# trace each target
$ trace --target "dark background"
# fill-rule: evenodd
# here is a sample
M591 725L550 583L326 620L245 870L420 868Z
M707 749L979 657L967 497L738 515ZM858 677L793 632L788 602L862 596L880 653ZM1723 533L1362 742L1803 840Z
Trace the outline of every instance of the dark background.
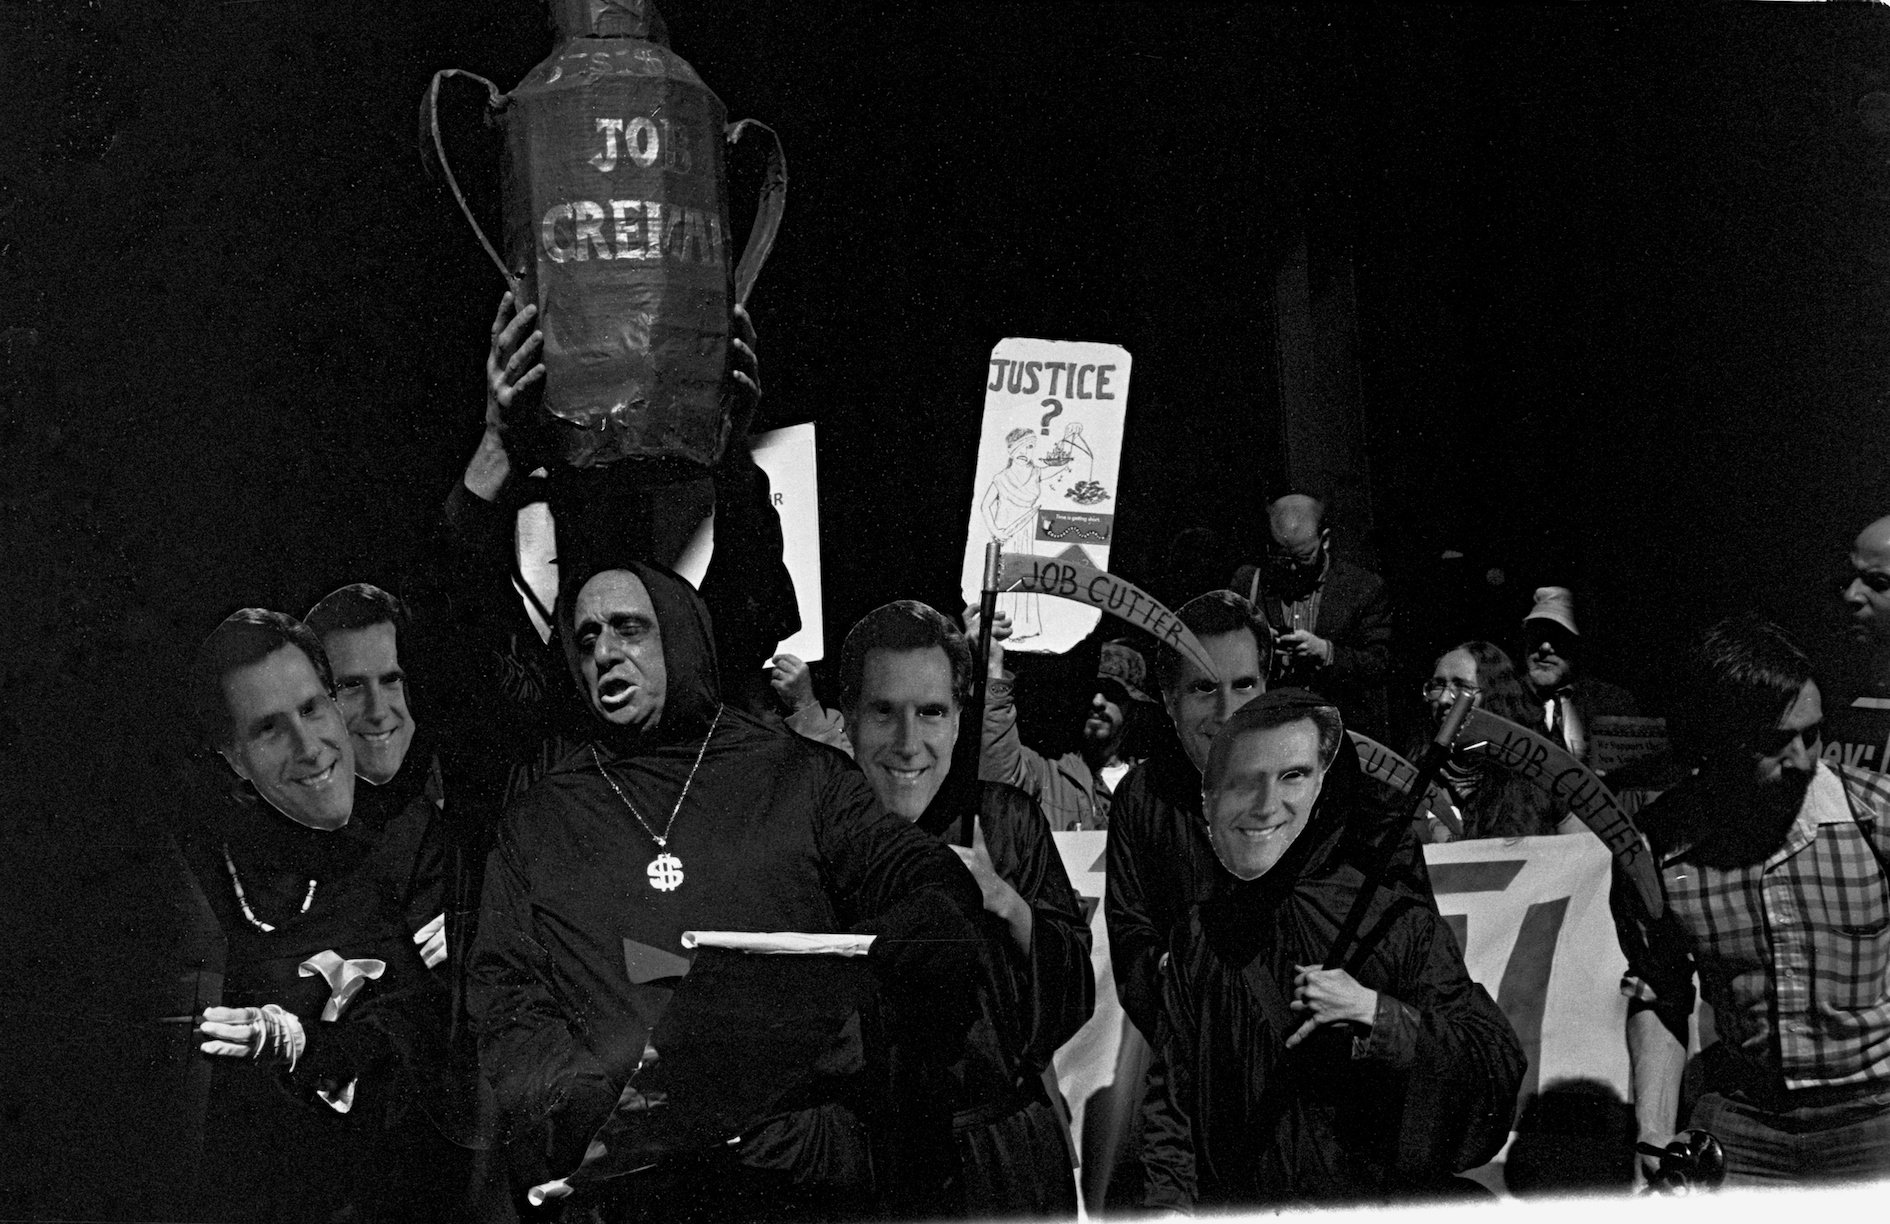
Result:
M1353 267L1373 508L1354 536L1422 626L1443 548L1504 572L1477 608L1507 633L1539 582L1573 583L1601 671L1664 707L1675 645L1710 616L1767 607L1842 676L1836 595L1847 539L1890 505L1884 474L1890 335L1890 124L1867 95L1890 88L1890 15L1864 5L1471 8L1371 6L743 4L669 0L670 38L730 107L778 127L790 158L789 215L751 305L761 336L767 425L819 421L828 649L860 612L897 596L954 607L988 349L1006 334L1115 341L1135 355L1113 570L1154 582L1174 533L1202 523L1252 544L1279 442L1271 285L1282 257L1305 234L1319 269ZM551 49L540 6L527 0L190 0L0 3L0 542L0 806L7 872L0 882L0 1214L42 1218L172 1218L188 1191L176 1095L189 1059L179 1032L154 1026L179 898L163 830L183 790L177 728L184 661L216 621L243 604L299 611L344 580L392 580L478 438L486 328L502 285L417 154L416 102L435 69L464 66L509 87ZM474 136L461 175L493 191Z

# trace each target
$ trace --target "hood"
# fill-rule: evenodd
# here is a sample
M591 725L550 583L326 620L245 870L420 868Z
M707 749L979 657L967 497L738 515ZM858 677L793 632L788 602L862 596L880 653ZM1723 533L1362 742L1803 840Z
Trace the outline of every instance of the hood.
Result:
M693 739L704 731L720 704L717 658L709 612L693 588L672 571L637 557L600 548L560 559L560 583L555 612L558 636L578 701L581 736L607 745L621 753L643 746L659 746ZM648 732L618 728L598 716L586 700L574 629L574 608L577 595L592 577L609 569L635 573L648 591L661 634L666 677L666 697L656 728Z

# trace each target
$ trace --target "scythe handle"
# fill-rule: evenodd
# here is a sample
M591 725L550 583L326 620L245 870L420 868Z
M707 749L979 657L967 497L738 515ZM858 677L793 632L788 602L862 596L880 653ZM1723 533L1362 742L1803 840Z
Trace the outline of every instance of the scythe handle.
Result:
M1450 757L1451 745L1471 708L1475 694L1461 691L1438 732L1418 763L1405 820L1393 827L1400 832L1421 814L1430 789L1443 765ZM1373 900L1383 884L1391 853L1389 834L1381 833L1378 841L1373 845L1368 872L1323 964L1326 969L1342 968Z

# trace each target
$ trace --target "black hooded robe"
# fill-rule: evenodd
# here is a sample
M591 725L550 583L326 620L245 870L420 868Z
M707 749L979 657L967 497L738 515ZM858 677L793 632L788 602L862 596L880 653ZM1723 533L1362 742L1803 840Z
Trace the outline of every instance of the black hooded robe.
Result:
M1405 823L1385 820L1369 806L1349 736L1344 738L1307 825L1279 862L1264 875L1244 883L1224 871L1175 931L1162 984L1163 1009L1156 1076L1144 1106L1142 1147L1147 1206L1191 1211L1377 1201L1445 1191L1455 1174L1493 1158L1508 1135L1526 1059L1513 1028L1484 988L1469 978L1454 938L1437 914L1414 837ZM1359 983L1381 993L1375 1024L1358 1044L1342 1026L1324 1026L1291 1051L1283 1043L1303 1022L1288 1009L1297 965L1322 963L1360 890L1366 853L1361 829L1395 838L1392 869L1359 928L1364 957L1350 969ZM1302 699L1286 691L1257 699Z
M217 1158L207 1163L200 1209L211 1219L327 1220L338 1212L360 1219L459 1219L474 1124L469 1101L453 1082L447 1048L449 993L441 972L427 969L411 935L443 906L443 836L438 810L426 787L431 756L426 740L418 736L401 771L383 787L358 782L350 823L330 832L300 826L254 799L228 805L186 842L186 853L227 939L223 1007L280 1005L302 1021L308 1043L294 1068L215 1058L206 1127ZM301 975L300 964L324 951L386 963L382 977L365 982L332 1022L320 1019L331 992L325 977ZM251 913L275 929L264 932L244 912L223 857L226 846ZM342 1113L316 1095L354 1085L351 1107ZM312 880L316 888L306 911L300 909Z
M1004 783L978 781L966 761L958 761L918 824L959 845L971 841L966 817L975 809L994 870L1031 906L1033 927L1029 954L1018 950L1006 923L987 911L980 911L981 944L978 971L978 1013L951 1072L952 1121L968 1218L1074 1217L1078 1209L1065 1124L1044 1088L1042 1075L1055 1053L1088 1019L1095 1005L1090 932L1040 806L1025 793Z
M687 956L678 939L684 930L859 932L879 935L868 958L884 996L926 1013L941 1042L961 1042L970 1016L980 894L968 873L944 845L884 811L845 757L719 705L709 620L694 592L668 571L634 561L607 563L600 558L563 567L559 633L571 642L571 600L588 576L607 569L629 569L645 582L661 630L668 689L659 727L642 737L620 734L592 717L537 784L507 809L487 870L480 922L469 966L484 1069L513 1143L516 1178L526 1186L571 1172L637 1066ZM853 1052L837 1051L782 1113L745 1133L739 1146L706 1156L707 1167L622 1177L612 1213L675 1219L867 1210L875 1192L874 1152L863 1121L868 1078L855 1040ZM683 881L671 890L653 888L649 866L661 851L624 799L661 833L687 781L689 791L668 833L666 852L681 861Z

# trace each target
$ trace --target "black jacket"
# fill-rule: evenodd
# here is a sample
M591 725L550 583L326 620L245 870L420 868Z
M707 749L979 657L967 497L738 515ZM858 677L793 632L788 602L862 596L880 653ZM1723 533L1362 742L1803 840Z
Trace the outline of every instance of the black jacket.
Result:
M1493 1157L1508 1135L1526 1059L1513 1028L1484 988L1470 979L1453 936L1438 916L1413 836L1364 802L1355 757L1341 752L1306 828L1274 869L1245 883L1222 871L1173 935L1171 957L1162 978L1163 1023L1142 1124L1148 1207L1183 1209L1376 1200L1424 1192ZM1375 1021L1365 1040L1329 1025L1289 1051L1284 1040L1302 1024L1289 1008L1297 965L1322 963L1365 878L1365 833L1396 834L1395 866L1367 912L1349 972L1380 995Z
M1333 556L1325 577L1313 632L1334 644L1331 663L1279 676L1276 684L1306 686L1331 700L1340 708L1348 726L1379 738L1385 734L1387 703L1384 688L1392 662L1393 614L1383 578L1357 565ZM1275 631L1288 629L1281 599L1266 590L1264 573L1257 588L1254 582L1257 567L1243 564L1234 574L1230 588L1244 596L1259 593L1258 605Z

